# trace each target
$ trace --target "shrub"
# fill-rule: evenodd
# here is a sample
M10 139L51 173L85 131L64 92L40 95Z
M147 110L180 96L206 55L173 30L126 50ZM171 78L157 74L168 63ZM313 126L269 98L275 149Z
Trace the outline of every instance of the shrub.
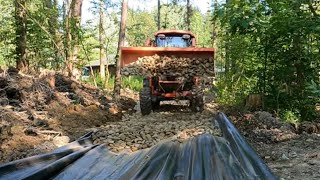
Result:
M285 110L281 112L280 116L282 120L288 123L295 124L293 125L297 126L301 120L301 115L299 111L297 110Z
M122 88L126 88L130 89L134 91L139 91L142 89L143 83L143 78L139 76L131 76L127 77L122 77L121 86ZM95 80L99 88L104 89L113 90L114 86L115 77L113 76L112 76L105 82L98 74L96 77L95 75ZM91 77L86 80L83 80L83 82L93 85L94 85L94 82L92 77ZM108 84L105 84L106 83Z

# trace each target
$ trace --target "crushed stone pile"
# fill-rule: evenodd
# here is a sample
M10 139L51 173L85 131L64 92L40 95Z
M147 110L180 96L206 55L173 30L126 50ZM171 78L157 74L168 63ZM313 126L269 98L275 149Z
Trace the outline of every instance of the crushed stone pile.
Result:
M127 76L137 75L142 76L153 76L164 77L168 76L181 77L188 79L195 76L202 77L207 77L214 76L214 62L213 58L192 58L169 56L164 56L155 55L151 56L145 56L138 59L137 61L127 65L127 66L123 67L121 71L122 75Z
M184 112L180 113L162 112L157 112L146 116L142 116L139 114L128 115L123 117L122 121L113 123L109 123L100 127L97 129L93 129L94 133L94 144L106 143L112 151L117 152L123 151L132 152L142 149L148 148L164 140L170 140L182 142L182 141L192 137L206 133L212 134L217 136L221 136L220 129L214 127L212 121L212 115L204 113L193 114Z

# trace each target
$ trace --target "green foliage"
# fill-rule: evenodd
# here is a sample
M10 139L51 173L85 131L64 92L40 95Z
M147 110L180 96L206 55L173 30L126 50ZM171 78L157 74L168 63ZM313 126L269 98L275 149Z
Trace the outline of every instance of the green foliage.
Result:
M161 27L164 29L179 29L183 30L186 29L185 18L184 14L186 14L186 9L185 7L180 5L177 3L170 3L168 4L162 4L160 12L161 16L160 21Z
M157 30L157 28L156 21L154 21L152 13L151 13L144 11L134 11L130 9L128 15L127 32L127 39L130 46L143 46L147 38L152 37L153 37L153 35Z
M103 80L99 74L98 74L96 75L95 76L95 81L97 85L100 89L104 89L105 86L104 85L105 82L104 79ZM89 78L89 79L83 81L89 84L94 85L94 81L91 75Z
M211 47L212 45L212 25L210 21L210 14L206 14L204 15L198 10L193 10L193 13L191 17L191 22L190 27L192 32L196 35L197 39L197 45L200 47Z
M293 109L300 114L299 117L303 120L314 119L316 101L310 98L307 83L319 78L318 72L320 59L319 48L320 20L319 16L315 17L308 4L303 3L306 1L287 1L283 2L275 1L228 1L225 5L215 6L213 18L220 26L218 40L218 48L220 51L217 57L220 66L224 65L227 74L219 80L221 90L225 94L232 94L222 98L233 103L237 104L245 99L245 95L249 92L265 93L265 107L270 110L274 110L280 112ZM240 94L239 101L232 98L233 90ZM233 77L239 77L237 82L249 82L247 83L236 83Z
M320 87L319 83L316 83L316 82L312 80L310 83L307 83L306 88L306 93L308 97L308 99L304 100L308 102L304 103L305 104L304 109L306 111L312 116L317 116L317 112L314 110L317 108L312 105L316 104L314 105L319 106L320 100Z
M312 98L316 98L318 101L320 98L320 87L319 83L316 83L316 82L312 80L310 83L307 83L307 89L310 94Z
M122 86L123 88L127 88L138 92L139 91L142 89L143 85L143 77L137 76L131 76L127 77L123 77L122 80Z
M27 58L29 61L32 69L49 68L55 67L57 62L63 64L63 57L57 57L56 48L54 44L55 38L50 33L53 29L58 30L58 24L53 25L52 19L51 19L54 14L58 18L58 10L55 6L51 9L47 8L45 2L38 0L33 1L27 1L26 6L22 8L25 9L27 13ZM15 66L15 36L16 38L15 30L14 5L14 1L8 1L0 0L0 64L11 65Z
M143 86L143 77L137 76L130 76L128 77L122 77L121 87L123 88L127 88L129 89L137 92L141 90ZM96 82L98 87L102 89L106 89L113 90L114 86L114 82L115 80L114 76L111 76L108 80L106 85L105 86L105 81L99 76L101 75L97 75L95 76L95 80ZM83 82L93 85L94 85L94 82L91 76L87 80L83 80Z
M14 15L14 6L12 2L10 1L4 0L0 0L0 51L0 66L9 65L13 65L15 57L14 55L15 47L14 43L15 39L15 23L13 13Z
M50 6L48 5L48 1L34 0L36 1L27 1L25 9L27 13L27 52L28 50L27 57L30 63L30 68L33 70L38 70L43 68L52 69L61 69L62 66L63 68L65 55L64 48L62 43L63 39L63 30L62 32L63 22L59 20L59 16L63 13L58 10L58 5L53 3L55 1L52 1Z
M152 12L138 10L134 10L130 9L129 11L127 27L127 38L129 46L143 46L147 38L152 38L154 33L157 31L157 27L155 19L157 13L155 8ZM203 47L211 47L212 42L211 36L212 26L210 20L210 14L202 14L198 9L193 9L191 19L191 24L190 26L191 30L197 37L198 43L197 41L198 46ZM161 8L161 24L163 29L175 29L186 30L185 17L180 15L186 13L185 7L178 4L174 3L172 4L163 4Z
M218 80L216 84L217 92L217 100L221 105L232 106L236 106L240 108L243 107L245 98L251 93L254 93L253 89L256 87L257 83L257 78L248 77L247 78L245 74L230 74L230 73L224 76L223 76Z
M89 63L88 61L94 61L99 60L100 56L99 55L99 50L100 46L99 39L99 30L97 21L87 21L82 24L81 33L82 48L79 54L79 59L83 60L80 66ZM113 11L104 16L103 30L105 35L104 44L105 53L107 57L110 55L115 55L117 50L118 43L119 23L118 18L117 20L118 13L117 11ZM96 11L100 11L98 6L94 6L92 10L95 15L96 19L100 18ZM115 4L110 2L106 2L106 6L109 8L115 8ZM108 62L111 63L116 63L114 62ZM88 56L87 58L86 53Z
M83 67L83 65L88 64L90 60L91 61L95 61L99 60L100 56L99 55L99 40L97 35L99 34L98 27L92 25L92 23L87 23L82 27L81 42L82 40L81 47L82 47L81 50L78 55L80 60L83 60L77 63L79 63L79 68Z
M301 120L301 116L298 110L285 110L283 111L282 111L280 116L281 118L281 120L285 121L285 122L293 124L297 126L298 124Z

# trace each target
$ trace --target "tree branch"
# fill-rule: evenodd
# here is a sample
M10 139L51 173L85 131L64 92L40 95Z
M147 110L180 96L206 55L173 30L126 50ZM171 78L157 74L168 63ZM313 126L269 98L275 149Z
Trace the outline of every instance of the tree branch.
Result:
M310 10L315 17L319 17L320 16L316 11L316 10L312 5L311 1L308 2L309 8Z

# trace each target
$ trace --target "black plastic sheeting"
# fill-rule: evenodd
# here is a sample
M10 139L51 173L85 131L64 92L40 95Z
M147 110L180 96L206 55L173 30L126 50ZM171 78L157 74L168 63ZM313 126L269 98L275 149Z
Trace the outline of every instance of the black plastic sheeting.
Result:
M131 154L117 154L113 153L104 145L93 145L91 138L92 133L87 134L78 140L47 154L35 156L0 165L0 179L107 179L175 179L179 180L190 179L198 180L205 179L225 179L236 180L243 179L247 180L266 179L270 180L274 179L278 179L240 134L234 126L223 113L220 113L212 120L218 123L224 137L216 137L206 134L190 139L182 144L177 142L169 141L163 142L149 149L141 150Z

